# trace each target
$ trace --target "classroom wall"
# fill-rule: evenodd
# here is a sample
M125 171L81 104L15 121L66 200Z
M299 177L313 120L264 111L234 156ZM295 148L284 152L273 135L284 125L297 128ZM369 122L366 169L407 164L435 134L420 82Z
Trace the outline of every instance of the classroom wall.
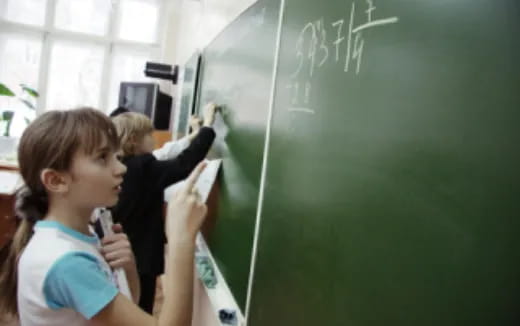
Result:
M241 13L257 0L172 0L167 3L166 12L167 25L162 39L164 44L162 56L162 62L170 64L177 64L181 66L199 49L203 48L208 44L231 22ZM161 83L161 89L172 95L174 98L176 109L180 104L180 97L176 95L180 92L180 85L171 85L171 83Z
M198 1L194 0L174 0L169 2L168 13L168 23L164 40L165 44L163 56L164 60L171 63L184 64L189 57L198 49L202 48L214 39L216 35L220 32L242 12L257 0L202 0Z

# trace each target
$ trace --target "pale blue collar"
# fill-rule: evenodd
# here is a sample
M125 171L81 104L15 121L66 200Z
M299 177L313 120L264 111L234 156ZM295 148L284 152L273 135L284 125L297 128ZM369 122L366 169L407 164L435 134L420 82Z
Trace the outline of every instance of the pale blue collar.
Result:
M55 221L38 221L35 225L36 228L52 228L57 229L62 232L76 239L86 242L90 244L97 244L98 240L97 236L89 236L82 233L78 231L66 226L59 222Z

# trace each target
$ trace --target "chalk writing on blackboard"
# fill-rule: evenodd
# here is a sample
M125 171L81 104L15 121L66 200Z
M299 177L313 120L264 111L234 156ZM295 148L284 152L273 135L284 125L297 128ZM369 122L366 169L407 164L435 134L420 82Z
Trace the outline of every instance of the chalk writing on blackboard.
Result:
M356 20L356 1L352 1L347 25L344 18L336 19L328 25L323 17L311 22L306 23L300 32L295 45L296 66L290 77L291 81L286 87L290 91L291 106L288 111L297 112L315 113L313 109L308 108L311 98L312 85L311 81L316 71L326 64L332 57L334 65L343 61L343 70L346 74L351 72L357 75L361 72L363 55L366 43L363 31L377 27L397 23L400 19L396 16L377 18L375 0L363 0L365 7L363 18L358 24ZM329 40L327 28L333 28L333 37Z

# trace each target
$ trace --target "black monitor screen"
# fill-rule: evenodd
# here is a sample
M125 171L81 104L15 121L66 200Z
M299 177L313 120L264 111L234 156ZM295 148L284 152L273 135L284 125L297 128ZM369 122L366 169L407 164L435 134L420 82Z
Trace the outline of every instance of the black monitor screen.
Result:
M134 112L139 112L144 114L151 118L154 111L154 107L156 102L157 90L157 84L149 83L134 83L122 82L120 87L119 100L119 106L126 108Z

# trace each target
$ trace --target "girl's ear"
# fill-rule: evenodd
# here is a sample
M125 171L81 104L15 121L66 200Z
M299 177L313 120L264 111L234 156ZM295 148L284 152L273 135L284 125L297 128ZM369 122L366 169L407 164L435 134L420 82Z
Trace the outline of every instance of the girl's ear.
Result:
M67 192L69 190L70 176L65 173L59 172L53 169L47 168L41 171L40 178L42 183L47 190L52 193L58 193L62 194Z

